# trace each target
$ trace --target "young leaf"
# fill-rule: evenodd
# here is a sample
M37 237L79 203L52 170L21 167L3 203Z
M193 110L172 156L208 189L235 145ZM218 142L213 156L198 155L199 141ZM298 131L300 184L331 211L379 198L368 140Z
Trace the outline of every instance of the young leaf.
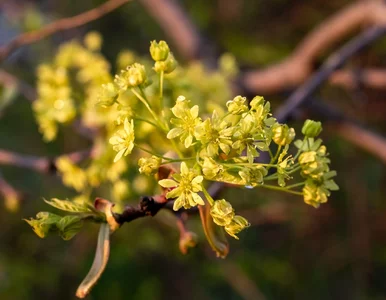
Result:
M110 232L110 226L106 223L102 223L99 231L98 240L96 251L93 263L89 272L78 288L76 294L77 298L83 298L87 296L90 291L102 274L107 264L109 256L110 250L110 242L109 238Z
M85 204L80 204L67 200L62 200L55 198L54 198L50 200L52 201L44 200L47 204L48 204L60 210L66 211L74 213L87 213L94 212L94 210L89 206Z
M65 240L69 240L75 236L81 229L83 225L82 219L80 216L72 215L68 215L64 217L60 219L60 220L56 225L59 231L60 236Z
M47 235L50 231L54 231L57 229L56 224L56 223L60 221L61 217L57 215L47 212L40 212L36 215L36 219L31 218L30 220L24 219L33 229L36 234L41 238L43 238L47 236Z

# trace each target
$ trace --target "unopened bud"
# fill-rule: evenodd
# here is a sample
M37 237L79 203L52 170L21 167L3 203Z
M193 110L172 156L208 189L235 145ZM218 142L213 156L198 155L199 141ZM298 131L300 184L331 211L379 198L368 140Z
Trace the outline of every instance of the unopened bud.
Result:
M275 124L272 129L273 134L272 139L277 145L279 145L283 146L291 143L293 140L295 136L295 132L293 128L289 128L287 124L282 125L278 124Z
M305 122L302 129L302 133L307 137L314 137L318 136L321 132L322 130L322 126L321 122L317 122L309 119L305 121Z
M158 62L159 61L164 61L167 59L170 52L170 50L168 44L164 41L160 41L158 44L156 41L152 41L150 47L150 53L154 61Z
M168 74L175 70L178 64L174 57L174 55L170 52L166 60L164 61L156 61L155 65L154 66L154 70L158 73L160 73L162 71L166 74Z

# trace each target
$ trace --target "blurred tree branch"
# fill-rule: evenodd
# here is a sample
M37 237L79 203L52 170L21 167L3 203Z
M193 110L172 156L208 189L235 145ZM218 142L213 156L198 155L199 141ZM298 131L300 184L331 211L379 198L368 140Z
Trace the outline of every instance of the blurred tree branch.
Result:
M353 89L359 86L364 86L372 88L381 89L386 89L386 70L384 69L368 68L370 69L356 70L337 70L331 75L328 82L334 85L342 86L348 89Z
M297 88L285 102L278 109L275 114L276 118L281 122L283 122L301 105L307 100L310 99L311 94L327 80L330 75L352 56L382 36L386 34L386 25L381 27L376 26L368 29L347 43L340 49L329 56L329 57L319 70L307 80L304 84Z
M35 89L26 83L21 81L21 80L7 72L1 69L0 70L0 83L1 83L5 86L13 86L17 87L17 88L25 98L31 102L33 102L36 98L36 93Z
M242 82L246 89L254 93L260 93L265 94L277 92L284 89L296 87L307 79L313 70L313 63L318 55L330 48L350 33L357 29L362 25L371 25L386 26L386 5L384 1L378 0L371 0L369 1L357 1L342 10L321 24L305 38L288 58L281 62L265 69L246 72L242 78Z
M197 57L201 43L201 39L195 26L179 4L173 0L139 0L149 13L158 23L173 42L174 46L178 52L184 59L191 60Z
M41 157L26 155L13 152L2 149L0 149L0 165L10 165L30 169L42 173L55 173L56 169L56 162L59 158L66 157L74 163L78 163L92 156L94 150L92 149L85 150L73 152L68 154L61 155L55 158Z
M386 165L386 139L378 134L371 132L353 123L349 122L340 122L335 125L330 125L333 132L337 134L343 139L351 143L372 154L381 160Z
M100 6L75 16L58 20L45 26L39 30L25 33L21 34L15 38L10 42L4 46L0 47L0 61L4 60L10 54L17 49L23 46L36 42L49 36L57 32L70 29L84 25L90 22L98 19L111 12L131 0L109 0Z

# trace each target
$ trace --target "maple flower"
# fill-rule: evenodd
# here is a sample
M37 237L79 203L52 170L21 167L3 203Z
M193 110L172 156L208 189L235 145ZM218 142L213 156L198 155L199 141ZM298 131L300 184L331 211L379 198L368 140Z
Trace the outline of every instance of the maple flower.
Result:
M174 188L166 194L167 199L176 198L174 204L173 208L176 212L182 207L188 209L197 205L203 205L205 204L198 192L202 191L202 186L203 176L199 175L193 170L188 168L185 162L181 162L180 174L173 174L174 181L173 179L164 179L159 181L160 185L165 188Z
M134 123L132 119L130 123L127 118L126 118L124 122L124 128L119 130L109 139L109 143L114 146L113 147L113 148L117 153L114 159L114 162L116 162L123 156L125 156L131 153L134 146L134 138L135 140L134 131Z
M192 145L195 131L195 128L202 120L198 117L199 107L196 105L189 109L188 105L189 101L183 96L179 96L174 107L172 109L173 114L178 118L172 118L171 121L172 124L176 125L176 127L170 130L167 135L167 139L172 139L176 137L180 136L180 141L184 143L185 147L188 148Z

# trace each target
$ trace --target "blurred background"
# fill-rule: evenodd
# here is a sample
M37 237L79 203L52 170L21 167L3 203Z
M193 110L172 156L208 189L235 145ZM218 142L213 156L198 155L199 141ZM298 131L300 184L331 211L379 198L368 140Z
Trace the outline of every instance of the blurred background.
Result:
M233 299L259 300L268 299L386 299L386 178L385 174L386 82L386 38L381 36L363 50L356 53L341 68L342 72L331 77L314 92L308 104L293 112L287 121L299 132L306 117L324 121L322 137L329 151L333 169L338 171L337 182L341 190L333 193L328 203L316 209L303 203L301 197L265 190L227 189L221 194L231 201L238 213L249 220L252 226L240 235L240 241L230 240L230 255L224 260L216 258L205 240L198 216L189 219L188 227L199 235L200 243L186 255L180 254L178 246L179 234L172 214L162 210L156 217L139 219L128 224L112 236L111 257L105 272L88 299ZM299 47L318 25L329 23L331 17L359 3L382 3L378 1L273 0L269 1L225 0L200 0L160 1L141 0L122 5L110 13L83 26L59 32L15 51L0 63L0 68L33 88L36 83L36 68L39 63L51 60L60 44L73 39L82 39L91 29L100 32L104 39L102 53L113 63L121 49L130 49L141 55L148 55L149 41L163 39L168 41L181 65L200 58L208 68L216 68L217 57L226 52L233 53L240 67L240 76L230 83L236 93L263 95L272 105L274 111L325 62L326 58L349 40L368 28L375 11L362 9L364 17L326 46L322 38L311 42L316 54L304 63L299 54L287 84L270 87L254 85L253 76L284 60L293 57ZM24 196L16 211L11 211L5 201L0 206L0 299L73 299L76 288L88 271L93 259L98 229L96 225L89 224L73 240L66 242L55 236L40 240L22 219L34 216L39 210L48 210L41 197L72 197L74 192L64 187L58 177L11 166L1 166L1 171L8 182ZM2 73L2 90L0 128L0 148L31 155L51 157L81 148L86 143L70 130L63 130L55 142L44 144L38 130L27 95L19 90L3 93L8 82ZM101 5L104 1L0 0L0 45L4 45L21 33L35 30L62 18L76 15ZM167 11L167 5L181 13L175 16ZM338 19L344 24L352 16L348 14ZM331 32L338 33L341 28L336 23ZM180 31L185 26L192 31Z

